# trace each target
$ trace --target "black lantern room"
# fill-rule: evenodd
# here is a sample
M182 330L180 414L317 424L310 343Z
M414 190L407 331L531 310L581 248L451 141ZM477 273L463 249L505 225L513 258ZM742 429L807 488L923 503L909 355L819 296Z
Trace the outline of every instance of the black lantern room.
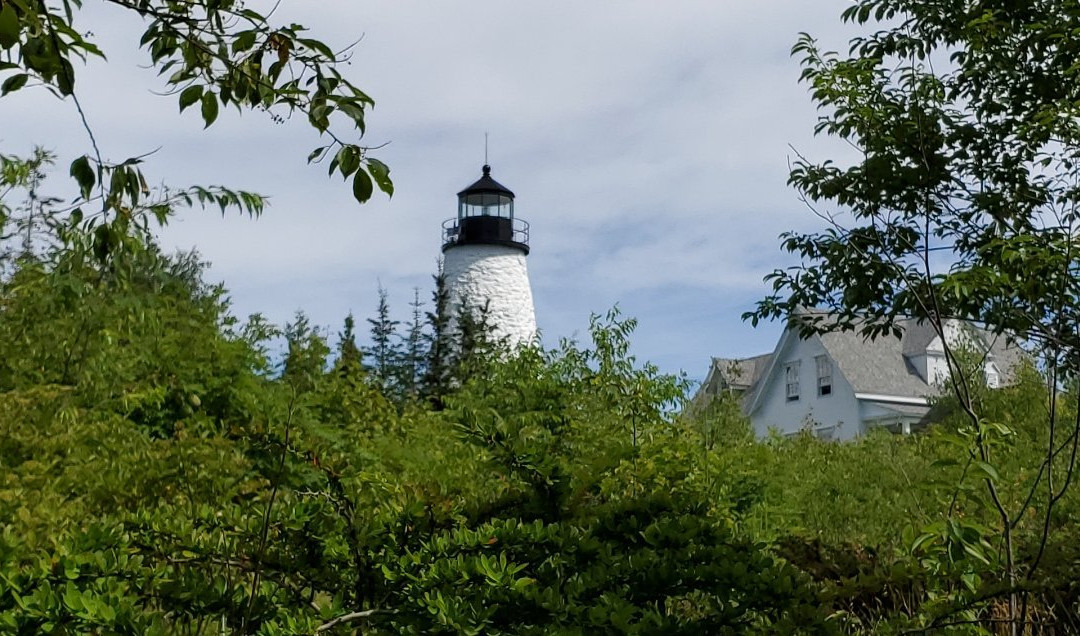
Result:
M481 178L458 194L458 216L443 223L443 252L454 246L484 244L501 245L518 248L528 255L529 223L514 217L514 193L490 177L491 167L484 164Z

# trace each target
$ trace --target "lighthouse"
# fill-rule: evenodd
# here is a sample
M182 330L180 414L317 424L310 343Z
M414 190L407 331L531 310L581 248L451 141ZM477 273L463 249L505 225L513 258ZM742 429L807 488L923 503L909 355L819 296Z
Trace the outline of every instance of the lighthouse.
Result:
M514 214L514 193L493 179L490 165L483 165L481 178L458 194L457 216L444 222L442 228L443 273L447 292L447 305L452 321L462 310L477 313L485 310L492 336L515 346L532 342L536 336L536 321L526 261L529 251L529 224Z

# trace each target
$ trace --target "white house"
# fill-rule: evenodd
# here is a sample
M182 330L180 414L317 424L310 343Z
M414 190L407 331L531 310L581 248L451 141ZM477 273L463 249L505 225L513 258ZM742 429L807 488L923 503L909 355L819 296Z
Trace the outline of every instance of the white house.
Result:
M693 400L700 407L725 392L738 397L758 437L774 430L786 436L807 430L824 439L851 439L874 427L884 427L896 433L906 433L925 425L930 408L927 399L939 393L949 374L941 339L929 323L909 320L902 323L902 336L881 336L871 341L852 331L820 334L802 340L797 329L789 325L772 353L741 359L713 358L707 377ZM981 355L986 381L991 388L1009 382L1025 354L1019 347L969 323L953 320L945 322L946 341L954 348L961 347ZM794 320L823 312L805 310L794 316Z

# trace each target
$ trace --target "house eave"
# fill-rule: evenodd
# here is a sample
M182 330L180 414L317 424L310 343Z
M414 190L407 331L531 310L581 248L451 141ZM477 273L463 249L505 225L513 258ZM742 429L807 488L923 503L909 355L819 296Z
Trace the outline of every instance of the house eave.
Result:
M893 395L855 392L855 399L875 402L922 406L929 406L929 399L924 397L899 396Z
M792 329L788 326L782 334L777 345L774 349L768 365L753 388L750 396L748 408L744 411L748 415L753 414L759 406L762 396L765 392L767 385L771 383L773 371L782 352L791 335Z

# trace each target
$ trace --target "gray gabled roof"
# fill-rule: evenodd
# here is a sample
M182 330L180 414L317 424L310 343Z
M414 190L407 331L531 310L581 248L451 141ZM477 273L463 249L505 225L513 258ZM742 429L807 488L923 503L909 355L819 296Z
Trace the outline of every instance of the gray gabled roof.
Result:
M719 374L719 378L730 388L738 390L746 390L755 385L767 368L767 365L773 354L769 353L752 357L739 359L717 358L712 358L712 372Z
M1011 383L1016 380L1016 376L1023 362L1028 359L1028 355L1022 348L1012 341L1004 334L996 335L987 330L977 329L978 333L989 348L989 353L998 369L1001 376L1001 382L1007 384Z
M880 336L874 340L865 339L860 333L848 331L820 334L820 340L834 362L856 393L866 393L907 397L924 397L938 393L937 389L924 381L903 353L903 339L892 336Z
M905 324L904 336L881 335L872 340L857 331L839 331L823 333L817 336L834 363L856 393L866 393L911 398L921 398L938 393L936 388L926 383L908 360L906 354L911 355L920 342L923 351L935 334L932 329L926 330L921 325L909 330ZM813 321L819 324L829 322L831 314L823 310L800 308L791 317L787 334L798 321Z
M1002 381L1007 383L1012 380L1019 365L1026 355L1022 349L1013 342L1004 334L996 335L992 331L978 327L970 323L963 323L963 331L972 340L972 344L978 349L986 352L988 358L994 362L1002 376ZM929 321L910 319L902 323L904 330L902 341L903 354L910 356L917 356L925 352L929 346L938 336L936 329Z
M740 398L745 402L750 395L754 386L768 367L772 353L741 359L711 358L710 367L706 377L691 400L690 407L696 409L704 407L723 392L730 390L741 394Z
M908 320L904 322L904 333L902 339L902 350L905 355L918 355L924 352L930 344L937 336L937 332L933 325L928 321Z

